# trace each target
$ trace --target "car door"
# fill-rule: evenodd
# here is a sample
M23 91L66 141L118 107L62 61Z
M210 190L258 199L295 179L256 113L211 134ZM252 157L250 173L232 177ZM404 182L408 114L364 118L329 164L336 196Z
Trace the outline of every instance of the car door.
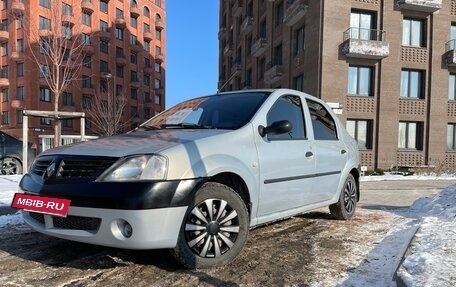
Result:
M313 155L313 147L306 137L306 131L302 105L302 97L295 95L284 95L276 100L268 112L266 117L268 126L275 122L285 120L289 121L292 125L292 129L289 133L277 134L268 134L263 137L258 136L259 140L256 141L259 158L260 182L260 193L258 213L258 217L270 215L283 211L298 207L308 203L306 200L307 196L312 190L312 177L315 167L315 161Z
M344 143L338 136L336 122L331 114L325 106L318 102L310 99L306 99L311 119L312 126L313 140L311 140L314 144L315 168L315 178L313 194L314 200L318 202L330 200L338 190L339 183L341 179L341 175L347 161L348 155L348 151Z

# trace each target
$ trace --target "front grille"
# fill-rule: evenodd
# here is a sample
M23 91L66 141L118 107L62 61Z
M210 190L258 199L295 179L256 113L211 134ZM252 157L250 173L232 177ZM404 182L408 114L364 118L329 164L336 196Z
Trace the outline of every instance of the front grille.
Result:
M96 218L76 216L68 216L65 218L63 217L51 216L53 223L54 228L74 230L78 230L91 231L93 232L98 230L100 226L101 222L101 218ZM42 213L29 212L30 216L35 220L43 224L45 223L44 216Z
M95 178L99 176L117 160L116 158L98 157L87 157L65 156L48 156L36 160L30 172L39 176L43 176L51 165L55 164L55 167L51 167L49 176L55 176L56 179L67 179L90 178ZM52 175L52 169L55 168L56 173Z

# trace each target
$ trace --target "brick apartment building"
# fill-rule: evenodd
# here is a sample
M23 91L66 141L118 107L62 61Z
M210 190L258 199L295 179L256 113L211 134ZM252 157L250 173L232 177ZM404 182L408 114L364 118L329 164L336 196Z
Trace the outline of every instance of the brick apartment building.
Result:
M81 37L85 44L83 65L79 77L72 80L71 84L60 99L60 111L84 112L85 106L97 93L109 89L126 98L126 105L123 112L124 130L128 130L148 118L163 110L165 106L164 84L165 80L165 18L165 0L59 0L65 22L68 26L72 37ZM35 49L38 54L39 45L32 45L38 40L32 35L43 35L51 20L49 16L55 7L52 0L2 0L0 33L1 57L0 89L1 95L0 110L2 114L0 129L20 138L22 134L23 109L49 111L54 109L52 95L42 76L37 62L31 55L30 49ZM50 118L29 118L29 139L38 144L38 136L53 134ZM76 119L64 119L62 123L62 135L78 134L80 129L80 121ZM86 118L85 128L88 135L96 133L90 118Z
M286 87L304 91L342 108L337 111L350 132L358 141L362 165L370 168L388 168L394 165L407 166L435 165L456 168L456 0L241 0L221 0L220 5L220 28L219 87L224 90Z

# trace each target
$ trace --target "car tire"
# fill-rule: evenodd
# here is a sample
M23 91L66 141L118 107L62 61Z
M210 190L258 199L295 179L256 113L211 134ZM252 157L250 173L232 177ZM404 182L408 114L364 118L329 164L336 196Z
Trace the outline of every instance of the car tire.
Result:
M245 204L239 195L232 189L222 184L210 182L205 184L196 192L193 203L189 207L184 218L180 231L177 244L173 251L174 257L183 265L188 268L207 268L219 266L229 263L240 253L246 242L249 229L249 214Z
M343 220L347 220L351 218L354 214L356 207L358 199L358 185L353 175L349 174L346 179L341 191L338 202L329 206L330 212L335 219Z
M1 160L1 174L5 175L9 175L22 174L22 165L20 161L14 158L10 157L7 157Z

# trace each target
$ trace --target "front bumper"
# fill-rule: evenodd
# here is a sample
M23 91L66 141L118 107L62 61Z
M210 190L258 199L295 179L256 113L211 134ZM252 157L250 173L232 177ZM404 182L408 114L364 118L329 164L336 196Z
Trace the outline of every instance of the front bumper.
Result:
M78 207L72 206L69 210L68 216L65 218L22 211L25 222L38 232L52 236L69 240L105 246L128 249L150 249L171 248L175 248L180 228L188 206L140 210L124 210ZM126 237L121 230L125 222L131 225L132 232L130 237Z

